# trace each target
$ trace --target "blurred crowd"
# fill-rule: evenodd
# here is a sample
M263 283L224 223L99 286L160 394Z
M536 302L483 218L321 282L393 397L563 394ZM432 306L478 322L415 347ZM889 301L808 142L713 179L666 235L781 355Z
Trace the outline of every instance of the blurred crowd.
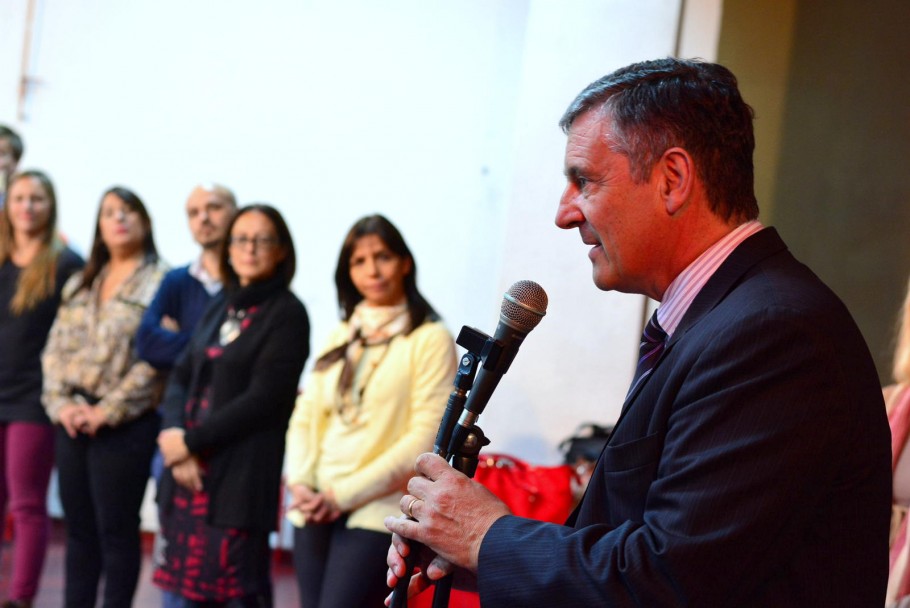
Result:
M52 469L56 467L66 530L65 607L130 607L140 572L140 509L151 472L155 480L160 529L156 537L154 578L167 608L272 606L269 534L276 529L283 483L287 485L289 519L295 524L294 553L301 596L309 606L375 605L385 597L385 555L391 539L382 518L395 513L417 455L430 449L455 369L455 344L438 314L417 288L417 262L397 227L380 214L359 218L342 241L335 278L340 323L321 350L303 391L298 386L311 349L307 310L289 288L296 271L295 245L281 211L264 201L241 205L226 185L203 183L191 189L184 204L189 232L200 249L197 258L170 269L159 254L149 210L134 190L116 184L100 194L91 246L83 256L71 249L57 224L59 204L49 173L18 168L25 146L14 130L0 125L0 342L0 503L13 519L13 571L4 608L30 607L38 589L48 542L47 494ZM362 585L349 585L341 580L353 567L364 573Z

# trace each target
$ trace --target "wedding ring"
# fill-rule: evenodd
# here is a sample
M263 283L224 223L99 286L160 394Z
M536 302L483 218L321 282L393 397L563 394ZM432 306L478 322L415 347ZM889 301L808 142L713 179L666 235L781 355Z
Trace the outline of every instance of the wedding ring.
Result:
M419 498L413 498L409 503L407 509L406 508L407 514L411 519L416 519L413 514L412 512L412 508L414 504L420 500Z

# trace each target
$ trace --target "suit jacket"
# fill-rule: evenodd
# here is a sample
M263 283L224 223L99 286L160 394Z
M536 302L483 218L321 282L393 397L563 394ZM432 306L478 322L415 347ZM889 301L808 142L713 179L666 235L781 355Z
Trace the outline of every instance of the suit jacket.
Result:
M608 445L601 456L582 502L564 527L509 516L498 519L486 536L480 550L479 584L482 606L775 606L882 606L887 576L890 496L890 447L888 427L876 372L863 338L843 304L814 274L793 258L774 229L765 229L746 240L731 254L696 297L651 375L629 396Z
M172 371L162 404L163 428L185 427L185 407L189 396L198 395L207 382L210 389L210 411L201 425L186 431L185 442L191 452L202 456L208 465L204 483L210 497L208 523L220 527L268 531L277 528L279 499L286 430L295 402L300 375L309 352L309 324L305 307L279 280L277 285L260 284L258 291L220 292L207 309L189 344ZM205 353L213 343L226 316L228 305L249 294L239 309L255 303L259 308L249 326L236 339L225 346L222 355L210 361ZM158 498L159 509L170 511L176 482L168 469L162 477Z

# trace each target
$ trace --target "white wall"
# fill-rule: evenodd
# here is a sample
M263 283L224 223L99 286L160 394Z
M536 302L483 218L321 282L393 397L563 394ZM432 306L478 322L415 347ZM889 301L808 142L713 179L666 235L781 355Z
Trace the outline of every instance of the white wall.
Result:
M499 389L480 426L494 439L493 449L555 463L558 456L554 447L583 421L612 423L618 416L636 363L644 297L600 292L593 286L587 251L576 230L562 231L554 226L557 203L565 183L562 174L565 137L556 124L569 103L583 87L612 70L635 61L673 55L679 6L676 0L634 2L593 0L563 3L541 0L532 2L524 48L513 173L500 286L506 288L514 278L532 278L545 287L551 300L548 315L527 339L521 354Z
M495 448L541 463L557 461L556 444L584 420L613 421L632 373L643 304L641 297L600 293L591 284L589 263L577 235L552 226L561 188L564 137L555 124L569 102L588 82L630 61L670 55L677 46L679 0L500 0L344 2L289 0L203 2L199 0L38 0L29 70L40 82L29 90L24 121L16 120L17 90L27 0L0 0L0 120L22 131L28 145L23 166L47 169L58 185L62 227L77 247L88 249L98 200L103 189L118 182L136 190L151 209L160 250L175 265L195 255L182 214L183 200L196 182L218 180L234 188L242 202L269 201L283 210L295 235L299 258L294 289L307 304L313 325L313 349L318 349L336 318L332 273L342 235L358 216L379 210L399 225L418 259L420 286L456 334L463 323L493 333L502 292L517 279L536 279L551 296L550 313L530 336L481 421ZM721 0L686 2L687 10Z

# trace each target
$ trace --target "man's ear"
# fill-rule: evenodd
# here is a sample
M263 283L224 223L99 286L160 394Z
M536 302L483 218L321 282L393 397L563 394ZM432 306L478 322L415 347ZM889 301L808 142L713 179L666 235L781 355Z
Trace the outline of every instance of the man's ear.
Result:
M689 200L692 194L696 177L695 167L692 157L684 148L674 147L665 151L658 162L660 193L665 203L667 213L673 215L682 209Z

